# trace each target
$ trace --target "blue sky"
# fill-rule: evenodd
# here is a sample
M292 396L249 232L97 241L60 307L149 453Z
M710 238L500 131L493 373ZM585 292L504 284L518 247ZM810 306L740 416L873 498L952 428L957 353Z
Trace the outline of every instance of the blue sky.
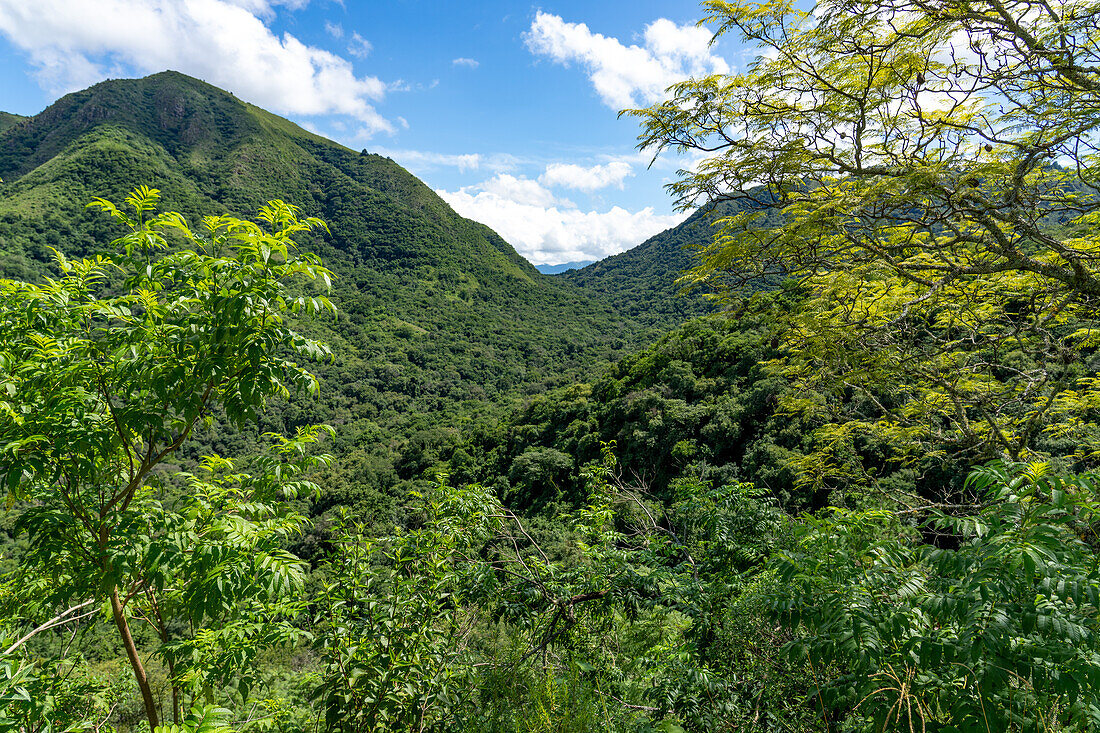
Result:
M689 75L730 72L745 62L744 52L728 40L708 48L709 33L694 25L701 12L695 0L548 1L537 6L518 2L269 0L0 0L0 110L34 115L60 95L108 78L140 76L169 68L197 76L350 147L389 155L428 183L460 213L492 226L533 263L596 259L622 251L681 220L663 186L687 160L667 159L647 169L649 158L636 151L637 121L617 118L618 109L655 102L666 85Z

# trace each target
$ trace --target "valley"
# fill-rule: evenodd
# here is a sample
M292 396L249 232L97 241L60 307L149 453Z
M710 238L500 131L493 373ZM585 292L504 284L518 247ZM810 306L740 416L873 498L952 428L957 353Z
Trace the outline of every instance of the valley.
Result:
M461 430L498 417L506 404L606 366L677 321L674 313L643 321L635 315L642 306L541 275L490 229L459 217L422 183L385 158L342 148L194 79L167 72L142 80L109 82L64 99L6 135L0 149L0 178L6 180L0 212L4 276L38 278L46 274L52 246L73 257L90 254L119 233L83 207L96 196L119 201L132 187L155 184L162 191L164 207L193 217L225 212L243 216L256 210L272 191L327 223L330 233L302 242L334 271L332 298L340 313L334 322L311 322L311 334L333 345L333 361L315 365L323 393L312 405L286 405L267 415L263 430L323 421L340 427L339 445L350 457L341 466L368 502L390 517L410 487L447 468L447 456L462 445ZM248 437L220 434L200 448L231 454L245 451ZM638 267L659 270L664 265L649 252L637 253ZM345 497L350 490L335 481L330 494ZM676 290L669 285L658 299L676 301ZM676 271L664 270L670 283Z
M0 112L0 719L0 733L291 733L407 731L450 733L1032 731L1075 733L1100 729L1100 340L1100 185L1097 5L859 4L822 0L810 14L788 5L705 2L699 26L656 20L631 47L539 9L519 39L531 55L586 73L599 102L637 127L637 156L583 141L590 166L533 155L352 149L183 72L101 80L27 116ZM269 30L309 3L214 5L274 38L273 54L297 53L352 95L333 101L367 127L344 142L410 128L407 118L375 114L386 95L429 93L439 84L357 77L342 57ZM644 161L661 180L680 214L619 206ZM478 172L482 182L433 188L394 160ZM373 46L329 20L313 29L362 62ZM713 52L730 35L758 46L754 62L733 67ZM616 76L579 43L612 50L644 70ZM451 78L482 68L477 58L448 56ZM492 207L512 242L471 217ZM275 99L305 120L309 101Z

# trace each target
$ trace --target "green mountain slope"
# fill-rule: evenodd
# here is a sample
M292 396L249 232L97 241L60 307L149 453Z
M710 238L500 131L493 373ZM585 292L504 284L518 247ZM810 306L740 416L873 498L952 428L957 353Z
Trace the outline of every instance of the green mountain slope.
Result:
M676 281L683 272L694 266L693 247L709 243L714 234L713 222L718 218L732 215L742 210L746 203L726 201L695 212L679 225L656 235L630 250L589 265L581 269L563 273L559 277L613 303L623 314L642 323L667 327L694 317L714 312L715 307L702 290L686 291Z
M710 225L712 217L700 210L679 225L658 234L629 250L581 268L563 273L560 277L585 289L611 299L633 317L649 322L668 320L680 321L710 312L712 308L700 292L684 293L676 281L680 274L694 264L689 246L706 241L711 236Z
M569 282L541 275L490 228L460 217L428 187L388 158L348 150L204 83L178 73L166 72L142 79L109 81L63 98L38 115L0 134L0 277L38 278L47 272L51 246L74 256L91 252L120 233L111 220L85 211L84 204L97 195L119 202L131 188L145 183L163 190L163 206L191 216L227 212L250 216L266 199L282 198L327 221L332 233L306 242L337 274L332 297L341 312L339 321L307 325L334 346L336 361L317 367L325 387L320 400L294 402L271 413L272 427L282 429L308 421L326 421L340 427L338 449L346 458L330 482L335 501L357 503L368 494L400 495L404 482L428 476L464 424L491 419L503 398L542 391L618 357L642 340L646 328ZM248 449L250 437L219 431L208 435L208 448L231 452ZM372 510L387 512L388 501Z
M0 134L1 134L11 128L28 118L22 116L0 111Z

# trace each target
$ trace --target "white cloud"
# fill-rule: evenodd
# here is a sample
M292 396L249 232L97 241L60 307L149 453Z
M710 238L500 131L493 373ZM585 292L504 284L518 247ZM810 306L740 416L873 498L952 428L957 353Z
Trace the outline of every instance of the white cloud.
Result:
M500 174L482 183L477 187L490 196L527 206L538 206L545 207L560 204L572 205L567 202L561 202L548 190L536 181L525 178L518 178L509 174Z
M324 25L325 31L331 36L336 39L341 39L345 33L341 24L328 21L326 21Z
M472 58L460 57L452 60L452 65L457 66L462 66L470 68L476 68L480 65L478 61Z
M544 173L539 177L539 181L545 185L566 187L590 192L613 185L622 188L624 179L633 174L631 165L622 161L613 161L606 164L584 167L574 164L553 163L547 166Z
M552 263L588 259L598 259L624 251L640 243L649 237L683 221L687 214L659 215L650 207L633 213L617 206L605 211L582 211L569 202L556 198L536 181L505 175L499 175L479 185L466 187L454 192L442 190L435 191L461 215L481 222L493 228L531 262Z
M730 65L721 57L713 54L709 45L712 35L706 28L690 25L680 26L667 19L658 19L646 27L643 45L624 45L618 39L594 33L583 23L568 23L559 16L539 11L525 37L528 48L534 53L566 65L574 61L584 66L595 89L605 104L614 109L638 106L661 100L667 87L690 76L730 73Z
M447 167L457 168L461 172L476 170L484 170L496 173L514 171L523 161L515 156L507 153L493 153L489 154L471 153L455 154L403 149L392 149L384 147L375 147L372 152L390 157L403 166L415 172Z
M462 172L479 169L481 165L481 156L475 153L471 154L450 154L411 150L392 150L380 147L373 152L390 157L403 166L412 169L428 169L440 167L456 167Z
M283 6L291 10L299 10L304 8L308 5L310 0L226 0L231 4L242 8L252 13L267 16L273 15L275 6Z
M302 115L343 114L357 119L364 130L393 132L393 125L376 111L372 104L383 97L387 86L375 76L356 76L350 61L325 50L305 44L289 33L274 35L265 22L277 4L294 9L306 5L306 0L103 0L91 4L85 0L0 0L0 34L28 55L37 68L40 82L55 94L81 88L107 77L176 69L229 90L251 102L280 113Z
M369 55L373 48L372 44L357 32L353 32L352 36L347 49L350 54L356 58L363 59Z
M421 82L413 83L403 79L397 79L387 84L387 91L392 92L416 92L434 89L439 85L439 79L434 79L426 84Z

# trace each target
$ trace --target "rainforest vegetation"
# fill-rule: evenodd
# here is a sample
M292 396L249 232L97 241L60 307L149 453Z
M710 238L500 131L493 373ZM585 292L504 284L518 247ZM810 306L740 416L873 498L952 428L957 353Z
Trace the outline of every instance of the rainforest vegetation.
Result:
M0 116L0 662L0 732L145 731L156 733L427 731L985 731L1100 730L1100 382L1097 365L1100 237L1100 4L1019 0L820 0L814 5L707 0L704 24L758 47L758 59L741 73L689 79L668 89L667 101L622 113L638 119L643 152L703 156L669 186L689 220L626 253L562 275L542 276L490 229L459 217L427 187L388 159L348 150L177 72L106 83L66 96L36 117Z

